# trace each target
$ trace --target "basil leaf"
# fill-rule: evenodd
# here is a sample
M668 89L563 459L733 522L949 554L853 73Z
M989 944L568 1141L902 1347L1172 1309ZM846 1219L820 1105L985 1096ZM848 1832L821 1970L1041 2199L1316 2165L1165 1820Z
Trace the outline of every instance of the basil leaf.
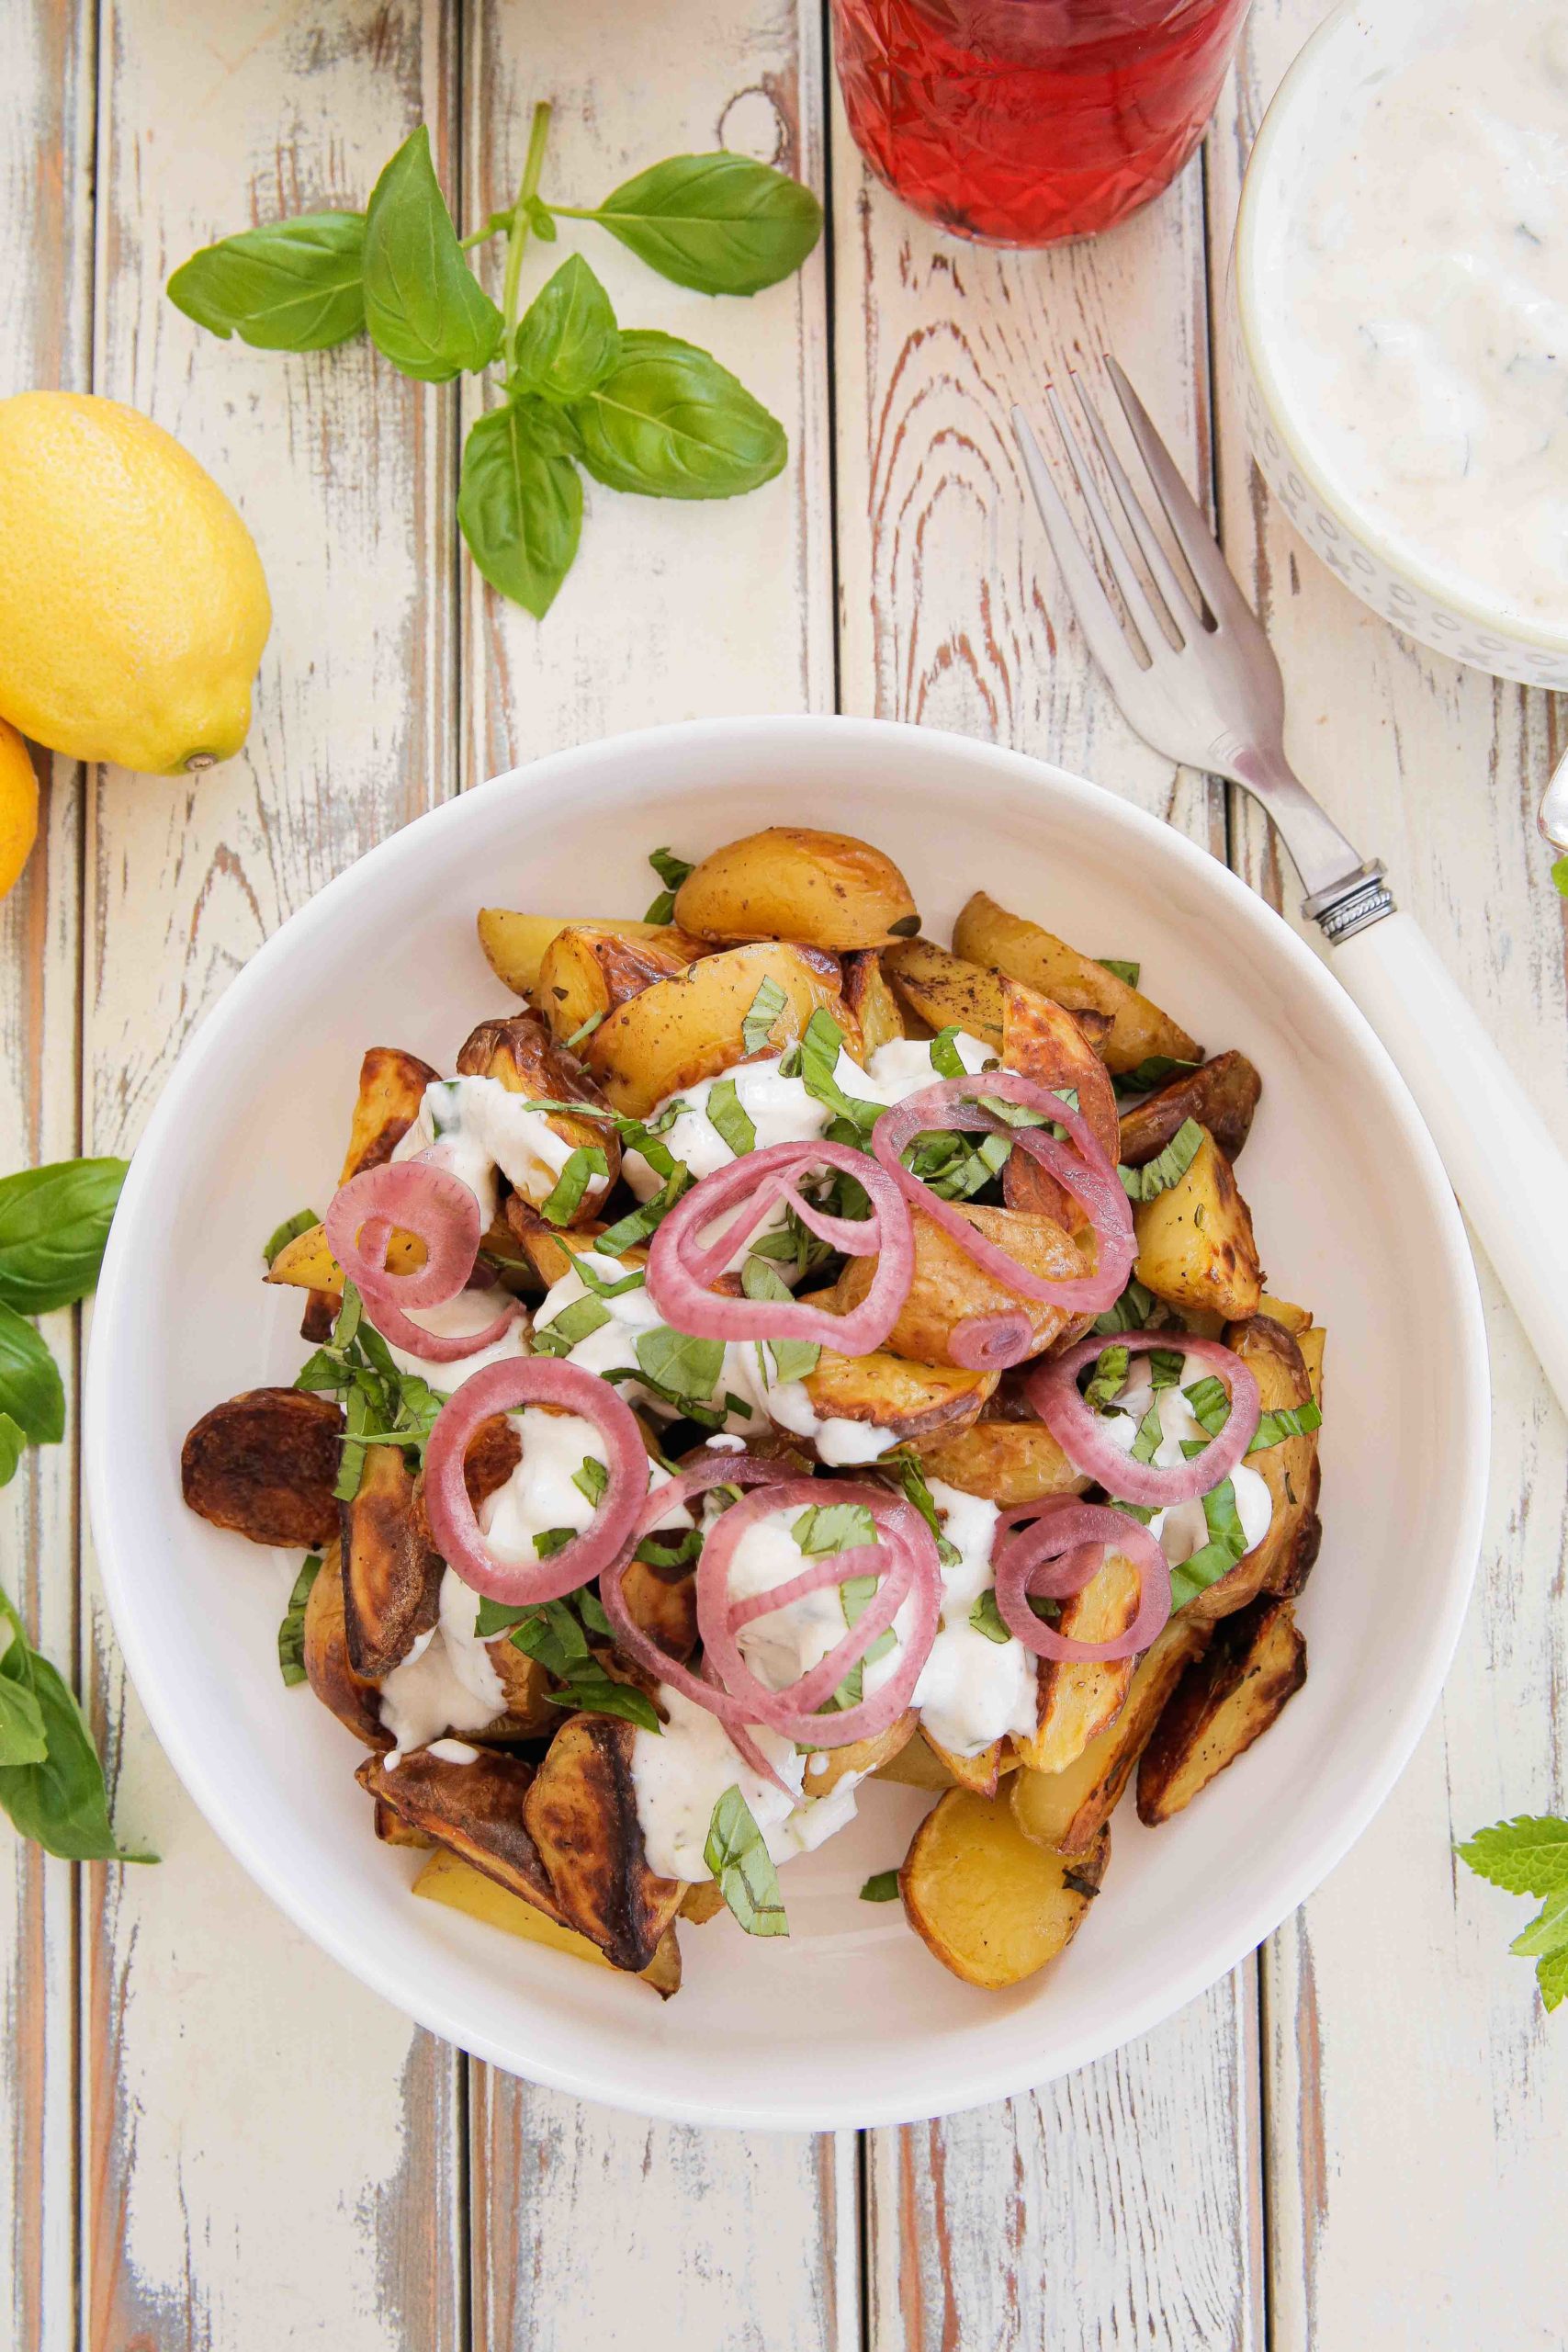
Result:
M541 1560L546 1560L556 1556L575 1540L578 1531L565 1526L536 1531L533 1537L536 1556Z
M942 1532L935 1504L918 1456L912 1452L902 1449L883 1457L877 1465L893 1476L902 1487L907 1498L926 1521L935 1541L940 1566L958 1566L963 1555Z
M1085 1403L1095 1412L1101 1412L1119 1396L1127 1380L1130 1364L1129 1350L1124 1346L1113 1345L1103 1350L1099 1356L1093 1374L1084 1392Z
M1179 1070L1195 1069L1200 1066L1197 1061L1160 1055L1149 1056L1133 1070L1114 1075L1114 1084L1117 1093L1142 1093L1161 1086Z
M673 922L674 895L693 870L692 864L676 856L666 847L660 847L650 853L649 861L666 887L648 909L644 920L649 923L664 924Z
M710 1124L737 1159L751 1152L757 1143L755 1124L739 1101L735 1080L721 1079L711 1084L706 1103L706 1114Z
M1265 1450L1290 1438L1309 1434L1322 1426L1323 1414L1316 1401L1309 1398L1299 1407L1264 1412L1247 1449L1248 1455Z
M350 1280L345 1282L341 1306L333 1328L331 1345L337 1350L346 1351L356 1338L363 1318L363 1303L356 1285Z
M1142 966L1136 962L1130 962L1120 959L1101 957L1096 959L1100 967L1121 980L1130 989L1137 989Z
M802 1381L817 1370L821 1351L820 1343L781 1338L757 1343L760 1351L764 1344L773 1361L774 1383ZM754 1254L748 1258L741 1271L742 1289L748 1298L793 1305L794 1294L767 1259Z
M608 1618L596 1594L587 1586L579 1589L574 1598L579 1613L587 1630L608 1638L613 1631Z
M599 1299L611 1299L646 1286L646 1272L641 1266L615 1280L608 1280L597 1274L589 1261L589 1253L573 1252L573 1271L592 1295ZM600 1254L596 1239L593 1255Z
M277 1652L281 1678L285 1684L293 1687L307 1679L304 1660L305 1620L306 1604L323 1563L320 1555L312 1554L305 1558L296 1580L277 1634Z
M1157 1348L1149 1351L1145 1359L1149 1368L1151 1387L1156 1396L1164 1389L1177 1385L1180 1380L1186 1358L1180 1350Z
M364 264L366 216L349 210L294 217L241 232L196 252L172 274L165 288L170 300L196 323L224 340L236 334L252 347L297 353L329 348L354 337L365 327Z
M1216 1375L1206 1375L1183 1389L1183 1395L1200 1424L1212 1439L1219 1435L1228 1421L1231 1408L1230 1398L1223 1382Z
M1227 1479L1201 1498L1210 1541L1183 1563L1171 1568L1171 1602L1173 1612L1227 1574L1247 1553L1247 1539L1236 1510L1233 1484Z
M547 1324L536 1326L533 1336L534 1351L564 1356L572 1348L612 1319L607 1309L592 1295L570 1304Z
M0 1620L8 1627L11 1637L0 1656L0 1680L11 1694L25 1693L31 1705L9 1699L14 1745L19 1719L30 1728L36 1717L42 1755L0 1760L0 1804L21 1835L34 1840L51 1853L68 1860L153 1860L151 1855L121 1851L110 1826L103 1771L84 1717L72 1691L47 1659L32 1649L18 1614L0 1591Z
M616 1258L649 1239L660 1222L692 1183L692 1176L683 1162L671 1162L671 1170L660 1193L626 1214L595 1238L595 1251L603 1257Z
M64 1395L58 1366L34 1327L7 1305L0 1304L0 1411L9 1416L32 1443L60 1442L64 1431Z
M1161 1153L1140 1168L1120 1167L1118 1172L1130 1201L1145 1204L1176 1184L1188 1170L1203 1142L1203 1130L1194 1120L1188 1118Z
M584 463L593 477L611 489L653 496L702 499L741 495L777 475L786 463L788 446L784 428L713 356L679 339L648 329L623 333L620 353L604 378L570 411L582 435Z
M563 1681L592 1657L586 1635L572 1609L564 1598L525 1607L511 1628L510 1638L513 1645ZM541 1553L540 1557L551 1556L550 1553Z
M846 1095L838 1080L835 1069L843 1045L843 1033L824 1007L814 1010L801 1040L801 1080L809 1095L824 1103L852 1130L848 1139L863 1148L868 1148L867 1137L886 1105Z
M37 1764L45 1761L48 1751L41 1710L33 1690L0 1676L0 1767Z
M356 1385L349 1390L344 1398L345 1425L344 1449L338 1476L333 1487L333 1495L340 1501L352 1501L357 1494L363 1475L365 1460L365 1444L355 1441L362 1440L370 1430L372 1416L368 1401L363 1389Z
M556 401L568 402L582 395L605 375L619 353L620 338L610 298L586 260L574 254L559 267L531 303L516 331L513 354L518 386Z
M567 1679L562 1693L546 1693L552 1703L572 1711L610 1715L629 1721L641 1729L660 1735L663 1727L651 1698L634 1686L618 1681L600 1668L583 1668Z
M592 1035L607 1016L604 1012L597 1012L588 1017L566 1041L566 1050L574 1052Z
M949 1080L963 1078L966 1073L956 1042L960 1031L955 1023L942 1028L930 1042L930 1056L932 1067L940 1077Z
M757 1824L738 1786L732 1785L716 1802L705 1847L705 1860L728 1906L746 1933L761 1936L788 1935L788 1926L773 1864Z
M978 1596L969 1614L968 1623L973 1630L993 1643L1003 1644L1013 1638L1010 1630L1001 1617L996 1598L994 1587L987 1587Z
M571 457L542 449L527 418L514 402L479 417L469 431L464 449L457 507L458 525L477 568L491 586L539 619L547 612L579 550L582 509L582 482Z
M801 1552L808 1556L824 1556L860 1547L877 1544L876 1525L867 1506L857 1503L836 1503L808 1507L793 1524L791 1532ZM852 1583L868 1583L874 1591L876 1579L873 1577L848 1580Z
M1131 1459L1144 1464L1151 1464L1163 1441L1164 1434L1160 1406L1157 1396L1142 1418L1131 1452Z
M15 1476L27 1442L25 1431L8 1412L0 1411L0 1487L7 1485Z
M397 152L379 176L367 209L364 245L364 291L366 323L376 347L403 373L423 381L446 382L460 372L482 370L494 358L502 333L502 315L477 281L463 254L432 164L428 128L422 124Z
M622 185L589 215L660 275L681 285L709 294L750 295L781 280L800 267L818 242L822 227L822 209L813 192L787 175L744 156L717 153L666 158Z
M1091 1329L1097 1335L1107 1336L1122 1331L1146 1329L1163 1310L1154 1294L1133 1277L1114 1305L1097 1317Z
M608 1180L608 1162L603 1148L596 1146L579 1147L570 1151L552 1191L541 1204L541 1214L553 1225L567 1226L577 1213L593 1178Z
M104 1158L62 1161L18 1172L0 1182L0 1300L25 1315L39 1315L73 1303L92 1290L96 1281L109 1227L128 1167L122 1159Z
M720 1340L694 1337L661 1325L636 1336L635 1350L640 1368L681 1398L700 1401L710 1399L724 1366L724 1344Z
M880 1903L897 1900L900 1894L899 1871L896 1867L874 1874L867 1879L860 1891L860 1899L866 1902Z
M589 1455L584 1457L579 1470L573 1474L572 1482L595 1508L601 1502L607 1489L608 1473L605 1464L594 1456Z
M269 1270L288 1243L321 1222L313 1210L306 1208L296 1213L276 1228L263 1247L264 1260Z
M747 1298L756 1301L770 1301L792 1304L794 1295L788 1285L767 1260L753 1253L745 1262L741 1271L742 1291Z
M772 1041L772 1033L778 1017L786 1008L788 1000L784 988L772 977L764 977L742 1022L742 1041L745 1053L750 1055L765 1050Z

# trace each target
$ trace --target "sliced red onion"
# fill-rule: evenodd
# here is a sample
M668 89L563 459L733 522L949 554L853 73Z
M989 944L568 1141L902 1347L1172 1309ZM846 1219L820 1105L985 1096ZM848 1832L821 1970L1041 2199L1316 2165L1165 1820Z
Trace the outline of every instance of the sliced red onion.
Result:
M812 1140L783 1143L753 1151L701 1179L666 1216L650 1242L647 1272L648 1295L669 1325L691 1335L729 1341L792 1340L826 1345L849 1357L870 1353L886 1340L908 1296L914 1263L913 1234L898 1187L863 1153L847 1146ZM802 1303L717 1295L710 1287L780 1201L786 1204L814 1234L844 1254L876 1257L875 1272L865 1297L845 1316ZM810 1167L828 1166L854 1176L869 1195L870 1216L859 1221L829 1216L801 1195L796 1180ZM737 1209L717 1239L705 1244L700 1238L717 1217Z
M994 1315L964 1318L953 1327L948 1340L949 1351L955 1363L967 1368L984 1371L1006 1370L1027 1357L1034 1344L1033 1328L1026 1313L1007 1311Z
M1033 1371L1025 1384L1029 1400L1078 1473L1091 1478L1118 1498L1145 1507L1166 1509L1194 1499L1222 1483L1244 1458L1260 1419L1260 1396L1256 1378L1237 1353L1216 1340L1166 1330L1121 1333L1111 1342L1098 1337L1085 1340ZM1086 1404L1077 1388L1077 1374L1096 1360L1107 1345L1122 1345L1133 1355L1173 1348L1207 1364L1227 1389L1231 1413L1223 1430L1196 1456L1168 1467L1135 1463L1109 1436L1100 1417Z
M464 1380L434 1420L426 1452L423 1495L432 1534L440 1554L471 1589L507 1605L521 1606L558 1599L609 1569L638 1526L649 1497L649 1457L637 1419L611 1385L562 1359L522 1358L489 1366ZM468 1444L481 1424L494 1415L527 1406L552 1406L589 1420L604 1441L608 1477L604 1495L591 1525L553 1556L535 1562L501 1561L488 1549L467 1491L463 1465ZM670 1507L670 1487L656 1488L660 1515Z
M361 1292L372 1325L391 1343L431 1363L457 1363L498 1342L519 1312L512 1300L492 1322L471 1333L438 1336L412 1319L403 1309L438 1306L457 1295L468 1283L477 1261L481 1228L479 1204L470 1189L448 1171L420 1158L364 1170L339 1187L323 1222L327 1239L340 1266ZM406 1274L389 1272L385 1261L394 1226L413 1235L425 1246L425 1264Z
M1134 1260L1135 1241L1130 1205L1118 1174L1085 1119L1055 1093L1013 1071L999 1070L935 1083L882 1114L871 1134L875 1157L908 1201L932 1220L992 1279L1026 1298L1076 1311L1101 1312L1120 1296ZM1079 1277L1038 1276L971 1224L957 1206L941 1199L902 1163L902 1154L916 1135L942 1130L1000 1135L1043 1167L1083 1207L1097 1238L1095 1271ZM1066 1127L1072 1149L1041 1127L1013 1127L976 1100L983 1092L1017 1104ZM988 1339L990 1368L998 1362L995 1334Z
M1114 1509L1060 1496L1013 1507L999 1515L992 1544L997 1609L1009 1631L1035 1656L1054 1661L1113 1661L1133 1657L1151 1645L1171 1614L1170 1569L1161 1546L1143 1525ZM1122 1634L1104 1643L1078 1642L1039 1619L1029 1606L1030 1595L1066 1600L1085 1589L1112 1549L1132 1560L1140 1572L1140 1604L1133 1624ZM1019 1534L1010 1532L1024 1519L1034 1522Z

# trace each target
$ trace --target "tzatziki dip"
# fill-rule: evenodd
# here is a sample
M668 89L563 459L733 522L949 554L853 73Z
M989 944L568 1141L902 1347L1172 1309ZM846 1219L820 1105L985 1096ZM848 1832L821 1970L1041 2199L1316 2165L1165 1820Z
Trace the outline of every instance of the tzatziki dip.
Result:
M1433 8L1416 51L1393 73L1381 66L1348 94L1338 135L1326 140L1272 256L1264 292L1286 407L1325 475L1406 563L1442 592L1506 619L1550 628L1568 627L1568 7L1560 0L1454 0Z

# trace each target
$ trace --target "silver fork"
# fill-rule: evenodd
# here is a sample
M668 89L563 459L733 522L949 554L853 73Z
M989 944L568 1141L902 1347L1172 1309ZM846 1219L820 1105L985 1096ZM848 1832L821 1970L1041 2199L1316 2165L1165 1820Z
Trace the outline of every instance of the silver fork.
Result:
M1108 357L1110 378L1152 489L1191 576L1179 578L1079 379L1072 379L1089 434L1151 591L1116 525L1054 386L1045 394L1102 559L1123 608L1120 614L1069 518L1024 411L1014 408L1013 425L1057 565L1089 643L1130 724L1165 756L1232 779L1266 808L1297 866L1306 894L1303 906L1336 951L1332 967L1382 1040L1420 1108L1467 1214L1564 1408L1568 1410L1568 1162L1437 954L1409 914L1397 911L1380 863L1363 859L1303 785L1284 755L1284 686L1277 660L1163 441L1121 367Z

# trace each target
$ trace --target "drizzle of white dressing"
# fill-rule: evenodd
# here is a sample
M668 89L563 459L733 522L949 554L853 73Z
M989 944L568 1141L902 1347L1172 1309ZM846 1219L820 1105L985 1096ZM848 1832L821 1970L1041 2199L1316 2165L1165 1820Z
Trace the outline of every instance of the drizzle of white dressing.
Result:
M1185 1464L1182 1440L1207 1442L1209 1434L1198 1420L1182 1390L1206 1376L1208 1368L1201 1360L1184 1356L1179 1382L1157 1392L1162 1439L1154 1455L1154 1467L1168 1468ZM1102 1417L1101 1425L1108 1438L1129 1455L1143 1419L1156 1396L1147 1355L1132 1357L1129 1379L1116 1403L1117 1410ZM1210 1540L1201 1497L1156 1513L1148 1525L1173 1567L1181 1565ZM1272 1496L1265 1479L1243 1462L1230 1473L1236 1510L1249 1553L1261 1543L1272 1521Z
M1036 1659L1015 1637L996 1643L971 1624L971 1613L981 1596L995 1584L989 1553L999 1513L994 1503L932 1479L931 1496L943 1520L943 1532L960 1557L941 1569L943 1591L940 1626L912 1697L924 1726L943 1747L957 1755L976 1755L1008 1732L1021 1736L1034 1731L1038 1714Z
M481 1504L479 1518L489 1548L502 1563L536 1563L539 1556L535 1538L549 1530L567 1528L580 1533L589 1526L599 1506L587 1490L575 1482L586 1460L606 1469L603 1441L592 1424L580 1416L528 1407L514 1418L522 1445L521 1458L506 1481ZM659 1530L679 1530L692 1526L691 1513L678 1500L655 1522ZM671 1473L649 1460L649 1487L671 1484Z
M479 1750L456 1738L443 1738L431 1742L426 1752L437 1759L457 1765L469 1765L479 1759Z
M1449 0L1434 7L1420 49L1393 73L1380 69L1348 95L1338 141L1322 155L1316 181L1293 206L1264 277L1275 343L1290 355L1285 397L1328 473L1405 554L1443 583L1506 617L1562 628L1568 621L1568 15L1559 0Z
M631 1768L638 1820L649 1865L657 1874L697 1883L713 1877L704 1853L716 1804L728 1788L738 1787L776 1865L818 1846L854 1818L857 1775L848 1773L828 1795L813 1799L802 1797L805 1758L788 1739L763 1727L752 1732L759 1747L791 1792L788 1796L742 1761L716 1716L668 1686L660 1684L657 1698L669 1717L658 1735L639 1728L634 1736Z
M451 1363L444 1363L387 1342L394 1363L402 1373L423 1378L434 1392L446 1396L475 1372L527 1354L527 1317L519 1309L497 1341ZM497 1288L462 1291L440 1305L420 1310L405 1309L410 1321L437 1336L457 1337L482 1330L495 1320L504 1303L504 1294Z
M802 1598L751 1621L739 1632L738 1644L749 1668L767 1688L779 1691L793 1684L846 1638L849 1629L839 1583L828 1583ZM746 1528L730 1556L727 1588L733 1602L750 1600L797 1577L809 1563L791 1532L802 1515L796 1507L769 1512ZM863 1667L862 1688L864 1698L871 1698L897 1668L897 1648L896 1645ZM907 1602L894 1619L892 1630L898 1639L907 1638L912 1620L912 1605ZM823 1488L823 1502L832 1501L831 1488Z
M600 1301L608 1318L570 1349L566 1361L602 1376L609 1371L638 1368L636 1342L638 1336L660 1328L662 1320L641 1283L634 1288ZM592 1295L578 1272L576 1259L572 1266L548 1291L534 1315L536 1329L550 1326L566 1308ZM604 1283L618 1283L633 1270L615 1260L592 1252L582 1252L590 1271ZM636 1381L615 1383L618 1392L628 1403L645 1404L668 1415L671 1408Z
M403 1753L423 1747L445 1735L482 1731L504 1710L504 1696L488 1659L483 1662L495 1689L483 1696L473 1686L481 1679L475 1662L461 1645L450 1645L442 1623L417 1637L405 1658L384 1678L379 1686L379 1718L396 1744L385 1762L388 1770L395 1769ZM443 1601L454 1577L449 1569L443 1580Z
M493 1222L498 1207L498 1170L525 1199L536 1205L551 1193L574 1148L553 1131L545 1114L526 1108L526 1100L489 1077L466 1075L427 1086L416 1119L394 1149L394 1160L423 1154L463 1181L479 1199L483 1227ZM607 1189L606 1178L591 1176L587 1193L591 1199Z

